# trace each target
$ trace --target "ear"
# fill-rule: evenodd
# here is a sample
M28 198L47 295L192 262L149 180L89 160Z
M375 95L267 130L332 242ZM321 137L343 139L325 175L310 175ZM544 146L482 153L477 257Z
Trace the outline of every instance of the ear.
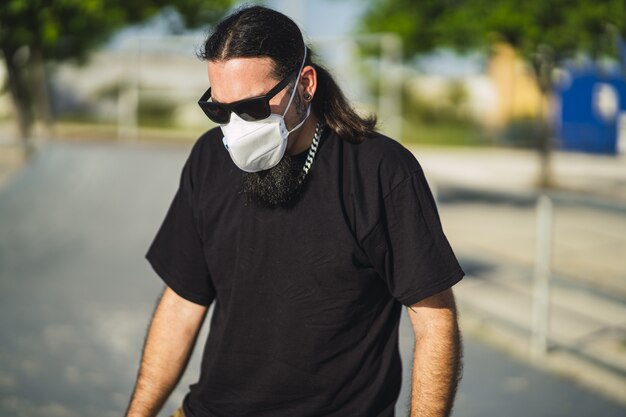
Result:
M306 65L302 70L300 75L300 79L298 88L300 94L303 98L305 102L311 102L315 94L317 86L317 74L315 68L310 65ZM310 97L309 100L305 97Z

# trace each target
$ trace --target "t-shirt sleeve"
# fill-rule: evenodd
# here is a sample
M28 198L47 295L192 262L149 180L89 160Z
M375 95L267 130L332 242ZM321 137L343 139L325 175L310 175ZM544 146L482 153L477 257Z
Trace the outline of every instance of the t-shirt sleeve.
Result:
M372 229L364 241L364 248L376 270L386 282L392 296L404 305L408 306L451 287L463 278L464 273L443 231L435 202L423 172L420 168L396 186L384 197L381 206L382 213L378 222Z
M194 303L207 306L211 304L215 296L215 292L203 252L203 244L196 223L196 213L192 190L193 181L190 166L190 157L182 169L179 187L175 195L163 222L147 252L146 257L155 271L170 288L182 297Z

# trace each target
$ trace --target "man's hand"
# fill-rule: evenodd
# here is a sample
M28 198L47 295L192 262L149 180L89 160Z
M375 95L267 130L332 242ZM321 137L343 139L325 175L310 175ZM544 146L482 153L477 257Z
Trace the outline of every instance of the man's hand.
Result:
M137 381L126 415L128 417L151 417L156 416L178 382L188 362L200 328L205 318L207 307L193 303L179 296L167 286L154 313L147 336Z
M408 311L415 335L415 347L413 363L411 405L410 417L446 417L450 415L458 383L461 379L462 367L462 349L461 336L458 328L456 308L452 288L425 299L411 306Z

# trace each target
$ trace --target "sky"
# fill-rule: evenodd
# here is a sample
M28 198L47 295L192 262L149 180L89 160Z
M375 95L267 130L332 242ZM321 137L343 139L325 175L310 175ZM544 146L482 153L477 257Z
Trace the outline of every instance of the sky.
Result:
M291 17L302 29L309 41L313 41L326 38L337 38L348 37L357 30L360 17L365 13L368 2L360 0L318 0L314 1L298 0L266 0L265 5L281 12ZM448 50L439 50L427 56L421 57L413 62L413 66L421 72L452 77L465 76L481 73L484 65L484 58L477 54L466 56L460 56ZM166 18L156 18L144 25L125 28L115 35L109 44L109 48L122 48L131 46L135 36L155 36L166 33ZM189 50L181 52L186 53L192 52L195 45L203 40L206 29L188 32L189 37L197 40L189 43ZM163 43L155 43L155 47L164 48ZM247 2L238 2L237 6ZM168 15L173 20L176 16ZM175 46L180 49L180 42Z
M267 6L286 14L299 24L299 25L309 37L325 37L347 35L356 30L360 16L366 11L366 7L367 2L356 0L319 0L315 1L273 0L267 0Z

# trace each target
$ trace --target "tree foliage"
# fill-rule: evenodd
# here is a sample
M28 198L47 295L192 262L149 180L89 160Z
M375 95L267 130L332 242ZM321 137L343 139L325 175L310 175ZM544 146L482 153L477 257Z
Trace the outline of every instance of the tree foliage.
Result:
M142 21L152 16L164 7L172 6L180 13L188 27L194 27L215 22L231 4L231 0L198 1L188 0L135 0L131 1L117 0L4 0L0 5L0 46L3 51L14 51L23 46L41 49L46 59L63 59L81 57L95 46L106 40L111 33L122 26Z
M22 137L28 137L33 120L33 105L38 101L44 108L47 100L45 96L46 84L44 62L72 59L82 59L95 47L106 41L113 32L123 26L143 21L152 16L165 7L173 7L178 11L187 27L195 27L205 24L210 24L219 19L233 2L232 0L131 0L1 0L0 5L0 51L6 64L8 76L8 86L17 111L17 117Z
M552 87L552 72L554 65L566 58L582 53L594 58L617 54L618 49L614 43L618 36L626 36L626 0L416 0L370 0L370 7L363 19L363 28L368 31L397 33L404 41L405 57L409 58L442 47L450 47L458 51L481 50L489 52L490 45L497 41L509 43L531 65L537 85L543 94L548 94ZM552 146L548 123L544 120L538 120L539 134L535 142L541 156L541 168L538 184L543 187L550 186L549 154Z
M369 31L386 31L398 33L404 41L405 51L408 57L427 52L442 46L450 47L462 52L473 49L486 49L493 41L500 40L509 43L523 56L529 58L533 57L539 45L548 45L554 52L554 59L559 60L582 52L594 57L615 53L611 36L607 31L607 24L617 29L622 35L626 35L626 0L523 0L370 0L370 6L364 17L363 28Z

